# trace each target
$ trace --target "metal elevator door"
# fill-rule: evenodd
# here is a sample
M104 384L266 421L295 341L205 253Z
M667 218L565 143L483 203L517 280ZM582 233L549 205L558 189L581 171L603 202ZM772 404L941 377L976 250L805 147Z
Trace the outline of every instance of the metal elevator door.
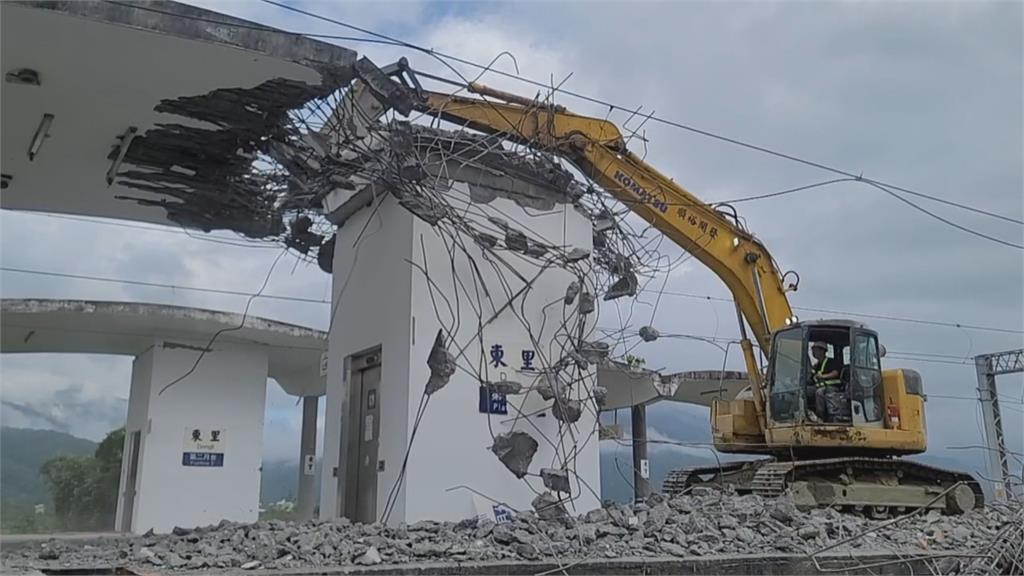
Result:
M368 358L365 368L354 374L352 380L351 397L353 402L351 413L358 416L354 419L355 429L350 437L352 441L349 446L349 487L346 491L346 515L355 522L372 523L377 520L377 490L379 435L380 423L379 390L381 371L378 354Z

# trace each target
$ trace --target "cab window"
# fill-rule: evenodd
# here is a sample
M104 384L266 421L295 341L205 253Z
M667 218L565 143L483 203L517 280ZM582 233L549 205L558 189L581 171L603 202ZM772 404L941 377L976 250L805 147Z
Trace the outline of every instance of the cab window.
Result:
M878 351L877 339L873 334L858 332L854 338L852 356L854 377L851 383L850 395L852 400L861 402L863 407L865 420L869 422L881 421L882 415L882 400L881 369Z
M880 365L876 338L872 335L860 333L856 335L855 339L853 365L857 367L875 370L881 370Z
M771 416L773 420L782 422L795 420L797 415L801 411L800 401L803 391L802 378L804 363L803 330L798 328L780 332L775 336L774 356L772 360L773 379L770 394L770 406Z

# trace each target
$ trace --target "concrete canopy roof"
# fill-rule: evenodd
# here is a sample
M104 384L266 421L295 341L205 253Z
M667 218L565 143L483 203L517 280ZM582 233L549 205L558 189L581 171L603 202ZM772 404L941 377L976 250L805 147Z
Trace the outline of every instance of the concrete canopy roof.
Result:
M167 197L123 185L126 171L161 174L160 185L173 181L183 189L200 190L219 208L232 191L222 184L238 180L237 175L248 168L253 145L284 114L316 96L331 92L349 81L357 53L338 46L276 31L267 27L176 2L152 1L129 4L90 1L0 2L0 58L5 76L2 103L2 168L5 184L0 200L2 208L110 217L163 224L181 224L203 229L227 228L216 219L236 219L235 227L244 230L255 210L244 195L235 202L235 212L199 206L198 217L169 217L164 206L144 205L121 196L167 202ZM107 174L117 157L120 139L131 127L138 128L118 171L123 177L108 186ZM203 112L228 110L247 116L245 126L218 123ZM29 150L46 114L53 117L34 159L30 159ZM277 221L252 227L252 236L269 235L280 227ZM25 69L36 73L39 83L20 81L12 74Z
M265 348L268 354L269 376L275 379L288 394L299 396L317 396L325 394L325 380L320 374L320 359L327 346L327 333L318 330L251 316L246 317L243 327L242 315L195 308L157 304L53 299L1 299L0 304L0 353L79 353L129 355L136 356L146 351L157 339L201 348L207 345L214 334L222 329L233 329L221 333L213 345L213 349L226 345L247 345Z
M693 371L666 375L662 375L655 371L641 368L632 368L620 362L610 362L597 368L597 384L607 389L607 394L603 410L614 410L642 404L649 404L662 400L688 403L710 407L713 400L718 399L733 400L741 390L749 385L746 373L742 372L713 370L709 371Z

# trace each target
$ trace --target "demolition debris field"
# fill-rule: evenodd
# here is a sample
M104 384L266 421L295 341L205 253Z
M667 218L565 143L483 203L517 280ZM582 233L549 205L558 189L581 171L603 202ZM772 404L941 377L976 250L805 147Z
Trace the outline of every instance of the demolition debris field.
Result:
M50 541L5 548L2 555L4 573L60 568L125 568L150 572L310 569L333 567L448 565L485 562L504 562L522 569L523 562L568 566L593 561L628 559L702 558L723 555L772 556L782 554L806 558L810 562L839 555L891 554L889 563L914 560L936 573L953 574L1020 573L1024 568L1024 514L1018 505L996 505L952 517L936 511L920 511L879 521L827 508L801 512L787 497L770 501L754 495L739 496L698 488L689 494L671 497L658 494L636 505L613 505L573 517L558 505L518 513L507 523L473 519L456 523L427 521L393 527L376 524L354 524L344 519L293 523L277 520L245 524L226 522L193 530L176 528L172 534L138 536L93 543Z

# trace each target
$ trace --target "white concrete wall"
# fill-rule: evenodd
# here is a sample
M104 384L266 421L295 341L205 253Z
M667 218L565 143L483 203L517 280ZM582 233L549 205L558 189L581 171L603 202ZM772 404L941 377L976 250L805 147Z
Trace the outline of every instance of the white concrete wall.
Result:
M554 443L562 455L579 445L581 449L571 466L600 495L599 448L595 428L597 415L590 401L583 404L591 407L575 425L581 434L578 444L567 433L559 437L559 421L548 411L517 419L516 405L526 414L548 405L536 393L508 397L509 415L487 415L479 412L479 380L459 369L446 387L432 396L421 423L409 461L405 518L407 522L429 519L459 520L482 512L478 506L488 504L465 489L449 490L462 484L518 509L529 509L536 492L546 490L538 477L515 478L490 450L493 435L514 430L526 431L540 443L530 469L536 475L541 467L557 467ZM413 347L410 380L409 422L413 421L420 395L430 373L425 361L438 328L444 324L446 331L456 326L456 349L466 347L459 365L478 367L488 380L511 379L530 386L536 377L518 372L522 348L536 349L535 365L553 364L561 357L560 346L551 344L564 319L562 299L573 276L555 266L542 271L536 263L509 252L499 253L527 279L538 278L529 290L483 329L483 348L478 341L478 315L466 294L453 278L450 254L432 227L416 219L414 246L423 238L438 314L423 273L413 272L413 309L416 320L416 343ZM512 201L497 199L479 209L555 246L592 247L591 222L570 207L559 208L542 216L532 209L528 215ZM493 306L484 298L484 323L525 284L499 265L508 288L504 290L496 272L481 256L475 244L465 242L491 294ZM599 498L573 478L571 507L582 513L599 505ZM475 293L469 259L456 251L455 274L471 295ZM508 366L496 369L489 363L492 344L502 344ZM458 311L454 318L441 296L442 292ZM414 261L423 266L422 251L414 250ZM593 386L593 373L587 387Z
M339 462L340 450L347 449L346 420L349 390L346 380L346 359L380 346L382 356L381 381L378 394L380 410L380 442L378 459L385 461L385 471L378 474L378 511L383 510L386 497L399 472L407 435L406 406L409 402L409 365L411 310L411 269L407 261L412 257L412 216L388 196L378 210L363 209L338 230L334 260L332 298L333 319L329 331L329 362L326 398L320 516L325 519L337 516L339 508L338 487L345 477L343 462Z
M385 471L379 474L377 511L381 513L401 465L429 371L425 362L439 326L454 329L454 316L461 318L455 334L458 348L471 342L459 364L469 367L487 363L476 340L478 312L453 281L451 256L433 227L414 217L388 198L366 226L371 210L363 210L339 230L334 265L334 300L337 313L331 329L321 518L336 516L338 478L344 478L343 470L333 473L348 439L341 436L347 409L347 387L343 381L345 358L382 344L382 359L380 459L386 460ZM493 434L513 430L514 404L524 400L511 396L509 416L481 414L478 410L479 381L459 370L445 388L432 396L417 434L405 477L390 523L426 519L460 519L480 513L469 491L448 489L463 484L522 509L528 508L536 490L544 490L539 478L516 479L489 450ZM517 300L515 312L523 311L531 331L508 308L482 332L487 346L496 341L507 345L509 365L519 360L519 344L530 346L530 332L539 340L538 352L545 356L558 348L549 342L564 318L561 304L547 308L547 319L543 333L544 306L562 298L572 277L557 268L549 268L535 283L524 302ZM481 209L511 222L522 221L552 245L591 247L591 223L569 206L538 218L534 210L530 216L512 202L499 199ZM577 425L582 434L574 468L599 495L599 450L595 428L596 414L588 409ZM544 415L518 419L514 428L530 433L541 444L530 471L555 464L554 449L544 437L557 444L559 422L546 410ZM483 311L487 318L508 300L492 268L474 251L476 261L495 303ZM598 497L574 480L572 497L579 512L598 506ZM455 274L473 294L473 274L465 257L454 259ZM505 251L502 255L528 278L537 274L537 266ZM427 265L436 284L433 303L425 277L407 262ZM507 270L503 276L514 292L523 285ZM543 405L535 393L525 400L530 409ZM362 244L357 257L352 245L364 227ZM533 383L509 370L506 377ZM450 314L441 292L454 307ZM560 450L572 450L572 439Z
M158 532L169 532L175 525L191 527L215 523L223 519L251 522L258 520L260 479L267 373L267 353L256 347L217 349L204 355L193 373L161 393L161 389L190 370L195 363L198 351L168 348L159 342L137 361L138 379L134 373L129 404L128 431L142 430L138 488L132 531L138 533L152 529ZM224 467L191 467L182 465L186 429L223 430Z

